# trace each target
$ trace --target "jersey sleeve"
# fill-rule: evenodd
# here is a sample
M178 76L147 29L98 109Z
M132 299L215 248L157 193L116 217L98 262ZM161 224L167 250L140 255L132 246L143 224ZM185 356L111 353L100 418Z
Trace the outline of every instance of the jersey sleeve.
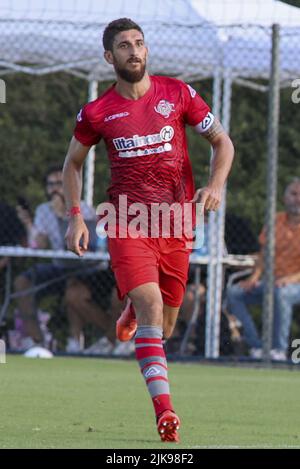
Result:
M209 106L191 86L181 82L182 89L181 94L182 94L183 108L183 117L185 122L189 125L193 126L198 133L203 133L207 131L210 127L214 121L214 117L211 111Z
M97 144L101 139L101 134L94 129L89 119L87 111L85 105L79 112L77 116L76 125L74 131L74 137L81 143L86 146L91 146Z

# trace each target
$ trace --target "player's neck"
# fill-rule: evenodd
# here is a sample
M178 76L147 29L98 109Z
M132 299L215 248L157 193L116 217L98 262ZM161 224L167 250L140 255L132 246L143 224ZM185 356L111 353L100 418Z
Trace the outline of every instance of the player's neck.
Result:
M115 88L116 92L125 98L133 100L137 100L144 96L149 89L151 85L151 81L149 76L147 72L146 72L143 78L140 82L134 83L130 83L124 80L119 77L118 78Z

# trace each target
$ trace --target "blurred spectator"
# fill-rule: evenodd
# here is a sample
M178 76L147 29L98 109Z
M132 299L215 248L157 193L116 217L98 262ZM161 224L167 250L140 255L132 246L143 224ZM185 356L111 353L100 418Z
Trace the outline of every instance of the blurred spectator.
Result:
M86 308L77 313L78 308L82 307L84 301L88 304L92 297L93 281L100 282L97 286L101 292L105 288L106 296L110 294L113 286L112 280L101 287L102 283L106 282L109 275L106 271L99 272L99 262L95 267L95 262L90 265L88 261L84 261L84 268L79 260L53 259L51 263L39 263L17 277L15 281L15 290L22 295L17 298L19 316L22 318L25 334L23 345L24 350L37 343L43 343L43 336L37 317L36 301L50 292L55 294L64 295L64 302L70 325L70 335L67 346L69 351L77 352L83 348L83 341L82 328L85 323L91 321L104 331L108 328L108 313L102 308L103 304L97 304L97 310ZM19 217L26 228L29 246L33 248L60 250L65 248L65 242L64 238L67 225L65 200L63 195L62 178L62 167L51 167L45 177L46 193L48 201L38 206L33 221L29 209L23 204L19 204L18 209ZM95 250L97 241L95 212L85 202L81 202L81 210L90 232L90 239L89 250ZM40 285L46 283L46 287L38 289Z
M0 246L12 246L17 245L26 246L27 241L26 237L26 233L23 225L19 219L17 213L15 209L4 202L0 202L0 216L1 220L0 229ZM0 257L0 283L1 287L5 285L4 274L4 270L7 265L9 258L5 256ZM2 294L2 287L1 289L1 296Z
M17 212L15 209L4 202L0 202L0 216L2 221L0 227L0 246L7 246L20 245L25 246L27 242L25 229L22 223L19 219Z
M296 178L287 187L284 194L285 212L277 212L275 230L275 259L274 272L275 278L274 297L273 349L270 354L274 360L285 360L287 355L293 305L300 303L300 179ZM256 358L260 358L262 354L262 344L255 325L248 309L248 305L262 303L264 285L263 278L263 252L266 240L264 228L259 238L261 247L255 269L249 278L227 289L227 299L229 311L237 317L242 323L246 342L250 348L250 355Z

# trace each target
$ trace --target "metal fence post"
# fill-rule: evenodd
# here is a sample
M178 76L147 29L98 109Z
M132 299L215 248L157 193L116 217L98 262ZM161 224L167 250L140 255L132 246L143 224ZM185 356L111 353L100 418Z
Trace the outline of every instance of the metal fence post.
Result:
M212 327L213 313L215 309L215 294L214 296L215 286L216 268L215 264L217 253L217 238L216 233L217 229L216 220L216 215L214 212L210 212L209 217L209 225L208 234L209 238L208 242L209 256L209 260L207 276L207 294L206 315L205 338L205 357L207 358L212 357ZM222 74L220 69L217 69L214 74L213 87L213 98L212 109L215 116L219 118L221 110L222 82Z
M95 154L95 146L92 146L89 151L84 170L84 200L89 206L93 206L94 181L94 176ZM88 93L88 101L92 101L96 99L98 94L98 84L97 80L92 80L89 82Z
M222 303L223 286L224 276L224 268L222 260L224 253L224 238L225 226L226 204L226 184L223 190L222 203L216 215L216 223L217 231L216 235L217 239L217 249L215 286L214 293L215 297L214 306L214 311L211 336L211 349L213 358L218 358L220 353L220 326ZM224 75L222 109L222 123L225 131L229 133L230 129L231 107L232 83L232 77L230 69L225 71Z
M263 357L265 361L270 361L270 351L272 347L273 318L274 296L274 265L275 235L274 233L275 221L277 187L278 155L278 132L280 108L280 52L279 48L280 36L280 27L277 23L272 26L272 51L269 93L268 128L267 172L267 188L266 229L266 245L264 255L264 280L265 286L263 300Z

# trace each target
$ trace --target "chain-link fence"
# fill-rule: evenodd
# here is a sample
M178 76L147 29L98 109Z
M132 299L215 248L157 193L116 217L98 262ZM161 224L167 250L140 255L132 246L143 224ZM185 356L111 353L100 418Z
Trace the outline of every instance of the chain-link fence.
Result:
M118 17L128 16L141 23L149 49L149 69L151 73L175 76L191 84L211 106L235 144L236 157L223 205L217 214L210 214L206 221L206 244L192 255L189 279L177 326L167 345L169 353L188 355L261 357L263 348L265 358L284 359L292 354L292 341L300 335L297 306L300 301L300 258L298 254L300 191L298 181L290 182L300 174L298 168L299 141L298 132L300 89L299 73L300 11L279 2L253 2L252 8L240 2L239 16L231 20L229 2L190 2L186 1L166 2L115 2L112 7L103 2L92 2L84 9L71 1L62 2L60 8L50 10L45 2L26 10L25 3L6 0L0 10L0 73L5 85L0 92L0 128L2 161L1 184L0 274L1 278L1 332L11 350L20 351L37 342L57 351L129 355L133 353L132 343L122 344L115 341L114 325L122 307L108 260L106 243L95 234L96 215L91 206L105 200L110 175L103 143L90 152L85 170L83 211L91 234L89 259L77 260L65 251L64 234L67 226L61 181L61 168L78 110L88 100L102 93L114 78L113 71L102 58L101 37L105 23ZM197 187L204 186L209 175L210 148L205 140L188 128L189 149Z

